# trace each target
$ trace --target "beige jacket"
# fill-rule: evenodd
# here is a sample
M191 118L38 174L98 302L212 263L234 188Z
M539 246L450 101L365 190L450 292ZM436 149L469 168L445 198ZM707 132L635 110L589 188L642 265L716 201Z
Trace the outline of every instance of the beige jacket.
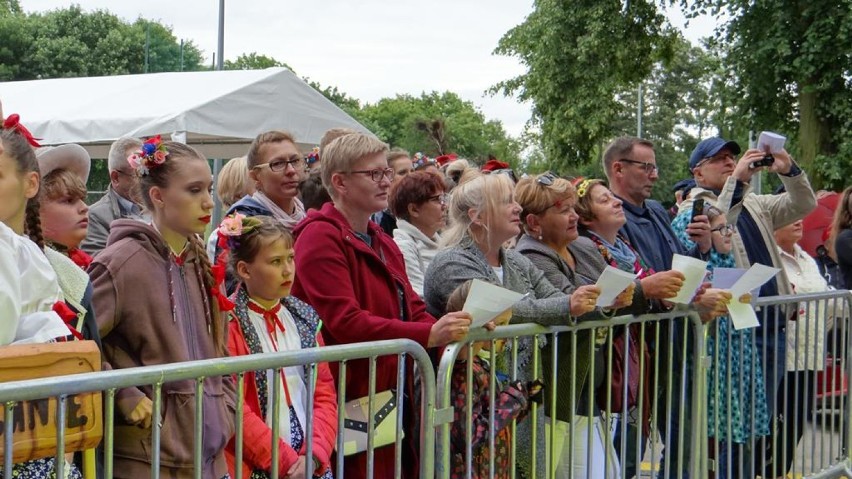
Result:
M701 197L727 214L727 223L735 225L743 208L749 212L757 226L772 258L773 266L782 270L778 274L779 295L793 295L793 289L784 269L774 237L774 230L803 218L816 207L816 199L805 172L793 177L778 175L786 189L786 193L775 195L759 195L751 192L751 186L747 185L741 202L733 205L733 196L738 182L733 176L729 177L718 197L711 191L697 186L690 191L688 198L680 204L680 212L691 210L693 200ZM743 240L736 229L733 238L733 254L738 267L747 268L751 266Z

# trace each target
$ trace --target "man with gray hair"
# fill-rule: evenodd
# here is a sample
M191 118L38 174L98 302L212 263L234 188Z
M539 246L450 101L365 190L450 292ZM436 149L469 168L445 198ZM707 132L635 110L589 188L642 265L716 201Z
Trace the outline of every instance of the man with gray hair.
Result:
M142 218L142 208L133 198L133 192L136 182L135 174L127 160L128 156L142 147L142 141L136 138L128 137L121 137L113 143L108 154L108 168L110 179L109 189L103 197L89 208L89 224L86 238L81 245L81 249L90 254L95 255L106 247L110 226L113 220L124 218Z

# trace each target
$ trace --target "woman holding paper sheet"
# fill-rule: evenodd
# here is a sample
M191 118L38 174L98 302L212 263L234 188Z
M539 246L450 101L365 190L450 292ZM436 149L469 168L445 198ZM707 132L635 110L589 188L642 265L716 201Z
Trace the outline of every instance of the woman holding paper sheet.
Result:
M769 421L763 375L759 353L754 343L753 330L734 330L729 316L719 316L716 320L708 341L708 354L711 359L708 375L707 392L708 435L720 443L717 448L711 447L711 454L724 462L727 454L719 452L725 449L724 444L743 444L769 434ZM705 208L711 223L711 237L713 245L707 267L711 274L715 268L735 268L735 260L731 252L734 226L727 223L725 214L713 205ZM687 249L694 244L685 230L692 213L691 201L684 201L671 226ZM725 467L716 470L726 471Z
M449 226L442 235L442 244L448 248L438 253L427 270L424 285L425 299L430 312L436 316L444 313L449 295L461 284L468 280L477 278L529 296L516 304L512 310L512 323L534 322L544 325L568 325L571 317L577 317L594 310L600 288L591 285L569 296L556 289L529 260L516 251L503 249L503 244L520 233L520 218L521 208L515 200L511 180L504 175L483 175L472 169L464 172L459 185L451 194L449 209ZM524 473L531 478L531 421L518 424L517 440L518 448L518 463ZM539 371L532 371L533 358L532 339L522 339L518 351L518 371L520 380L527 381L540 377ZM543 415L538 415L538 435L536 476L543 478L545 467L544 426Z
M570 434L569 423L573 423L573 433L570 440L562 441L563 449L556 452L556 477L569 477L571 469L581 478L589 470L592 477L620 477L618 457L614 449L611 435L602 422L602 411L595 400L589 401L589 390L595 391L608 382L604 373L606 369L602 345L606 342L608 327L596 330L582 330L576 334L576 354L572 345L572 334L566 333L561 336L556 354L558 364L556 389L556 426L563 436ZM517 243L517 250L531 261L553 285L566 294L570 294L595 284L607 266L593 241L578 235L578 216L574 208L577 199L575 188L568 180L547 173L522 179L516 187L517 199L523 209L521 216L525 233ZM616 314L640 314L648 311L648 303L637 280L619 295L612 307L620 309L609 314L599 310L584 314L582 320L601 320ZM544 378L551 378L553 349L548 344L543 351ZM589 427L594 431L593 444L587 444ZM588 447L592 448L591 463L586 460ZM545 411L551 410L546 403Z

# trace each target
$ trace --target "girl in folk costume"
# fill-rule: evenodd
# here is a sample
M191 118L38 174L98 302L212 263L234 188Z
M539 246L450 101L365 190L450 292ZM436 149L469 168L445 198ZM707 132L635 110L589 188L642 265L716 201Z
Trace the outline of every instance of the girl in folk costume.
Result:
M40 180L38 164L32 147L39 144L20 123L18 115L11 115L4 122L0 135L0 242L2 246L3 290L3 320L0 329L0 345L48 342L69 336L69 329L59 314L67 311L55 273L42 250L41 226L39 221L37 196L39 191ZM55 457L48 457L13 465L13 475L17 478L46 478L54 476ZM80 470L71 463L64 467L68 477L75 478L81 477Z
M232 356L300 350L324 345L319 332L322 322L311 306L290 295L295 273L293 238L281 222L267 216L246 217L237 213L224 219L218 230L219 246L229 256L229 265L241 284L232 297L235 307L229 326L228 349ZM273 393L282 398L279 419L280 439L278 476L304 478L306 467L317 478L332 479L329 461L335 445L337 430L337 407L334 383L328 365L323 363L318 365L313 408L309 410L307 389L310 379L309 366L294 366L281 369L246 373L246 399L244 413L244 438L251 438L243 446L243 477L271 478L272 448ZM308 417L313 417L312 457L306 457L307 443L305 434ZM235 473L235 440L231 440L227 452L231 475Z
M176 142L163 142L157 137L144 142L142 149L127 158L137 175L140 197L151 214L152 224L122 219L113 221L106 249L98 254L89 269L94 287L94 300L105 360L114 369L215 358L226 355L226 326L220 311L229 307L217 281L222 275L212 270L200 237L210 220L212 176L207 160L195 149ZM114 452L115 478L137 478L151 475L152 456L159 453L161 476L173 478L193 477L195 445L196 383L192 380L165 383L162 387L162 417L152 417L154 390L151 386L130 387L118 391L116 398L116 418ZM213 374L203 380L201 404L202 439L201 478L218 479L228 476L224 450L233 433L235 395L231 378ZM152 451L152 421L160 422L160 451Z

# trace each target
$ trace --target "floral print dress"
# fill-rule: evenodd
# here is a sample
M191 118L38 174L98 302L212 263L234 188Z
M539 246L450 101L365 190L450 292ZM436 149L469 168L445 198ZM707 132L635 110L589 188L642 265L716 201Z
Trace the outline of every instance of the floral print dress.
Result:
M761 362L752 329L736 331L727 315L715 319L707 345L711 364L707 371L708 399L707 405L708 421L708 435L727 442L744 443L755 437L769 435L769 421ZM671 222L675 233L688 250L695 245L686 233L686 228L691 219L691 211L684 211ZM719 253L713 247L707 267L711 274L716 267L731 268L736 266L733 255Z

